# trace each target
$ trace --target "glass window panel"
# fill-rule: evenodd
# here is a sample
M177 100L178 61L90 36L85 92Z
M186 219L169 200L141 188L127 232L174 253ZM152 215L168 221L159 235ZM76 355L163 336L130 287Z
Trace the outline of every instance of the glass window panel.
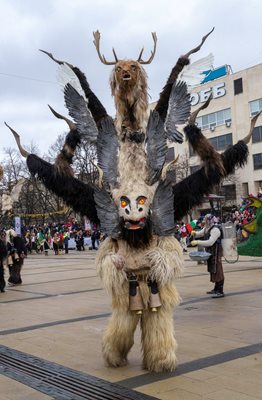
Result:
M228 133L230 134L225 135L226 141L226 147L230 146L231 144L232 146L232 133Z
M208 119L208 115L204 115L203 117L202 115L202 126L208 126L209 122Z
M219 137L210 138L209 141L214 148L218 151L220 150L224 150L230 145L232 145L232 133L229 133L229 134L218 136Z
M223 110L224 112L224 120L232 118L231 117L231 112L230 108Z
M255 171L257 169L262 169L262 153L258 154L254 154L253 157L253 161Z
M208 120L209 124L216 123L216 113L212 113L207 116L209 117Z
M235 95L239 94L243 92L243 85L242 78L237 78L239 79L234 80L234 93Z
M225 148L226 146L226 139L224 134L223 136L219 137L218 140L218 150L221 150Z
M262 141L262 131L261 127L262 129L261 125L260 127L255 127L252 134L252 143L256 143Z
M259 100L253 100L255 101L251 101L250 104L250 110L251 114L253 112L255 112L259 110Z
M202 118L201 117L197 117L196 119L196 123L198 127L202 127Z
M224 195L226 200L234 200L236 197L236 188L235 184L231 184L233 185L226 185L222 187L222 191Z
M217 124L219 125L223 124L224 121L223 116L223 111L219 111L216 113L217 117Z

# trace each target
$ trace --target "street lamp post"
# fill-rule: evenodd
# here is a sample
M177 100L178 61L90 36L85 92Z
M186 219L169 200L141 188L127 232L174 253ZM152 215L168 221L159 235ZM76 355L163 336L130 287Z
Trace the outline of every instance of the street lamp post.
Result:
M210 194L209 193L208 198L210 205L212 214L218 217L222 220L222 200L226 199L225 198L225 196L221 196L214 194Z

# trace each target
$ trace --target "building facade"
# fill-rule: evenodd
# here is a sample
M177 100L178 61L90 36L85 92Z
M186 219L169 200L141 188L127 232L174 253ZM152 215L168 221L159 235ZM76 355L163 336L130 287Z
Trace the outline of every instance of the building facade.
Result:
M200 112L196 121L202 132L212 144L218 152L223 152L230 145L234 144L245 137L249 133L251 117L255 115L262 110L262 64L260 64L232 74L229 66L225 66L209 71L205 72L206 76L202 83L191 91L191 102L193 111L206 101L211 93L213 97L208 107ZM262 185L262 116L259 116L249 145L249 157L247 165L242 169L237 170L234 175L229 177L220 187L214 189L215 194L224 196L225 200L224 207L229 207L233 205L240 205L244 197L251 193L256 196ZM174 153L188 159L189 169L191 173L198 169L200 165L200 159L192 152L187 141L186 140L183 144L174 144ZM208 208L208 203L204 203L197 211L201 212L201 210Z

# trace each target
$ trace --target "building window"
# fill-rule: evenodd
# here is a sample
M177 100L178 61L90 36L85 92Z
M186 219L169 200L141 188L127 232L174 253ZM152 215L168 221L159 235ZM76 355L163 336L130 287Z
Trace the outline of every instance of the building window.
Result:
M260 154L254 154L253 156L253 160L254 170L261 169L262 169L262 153L258 153Z
M221 187L221 195L225 196L225 200L235 200L236 198L236 185L234 184L230 184L232 185L226 185Z
M209 129L214 130L216 126L219 126L225 124L231 124L231 112L230 108L226 108L228 109L220 110L220 111L209 114L199 117L196 119L197 125L199 128L205 129Z
M242 78L241 78L234 80L234 94L236 95L242 93L243 93L243 85Z
M262 142L262 126L258 126L260 127L256 127L253 129L252 136L252 143Z
M257 192L256 196L262 200L262 181L255 181L256 188Z
M251 116L255 116L256 114L262 110L262 98L249 102Z
M217 151L224 150L229 146L232 145L232 133L228 134L227 134L219 136L212 138L208 139L211 144Z
M247 197L249 193L249 190L248 183L242 183L242 192L244 197Z
M194 166L190 166L190 173L192 174L199 170L201 167L200 165L196 165Z

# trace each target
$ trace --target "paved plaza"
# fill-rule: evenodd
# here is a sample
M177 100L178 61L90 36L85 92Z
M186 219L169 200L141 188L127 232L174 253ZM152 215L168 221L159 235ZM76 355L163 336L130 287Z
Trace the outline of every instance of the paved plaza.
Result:
M117 369L109 368L104 365L101 353L101 338L110 313L110 301L96 274L94 262L96 251L72 252L67 255L31 255L27 258L22 273L23 285L15 287L6 287L6 293L0 293L0 400L99 399L228 400L243 400L262 399L262 259L242 256L236 264L224 264L226 297L214 300L205 292L212 288L205 265L198 265L185 255L185 275L176 282L183 301L174 311L176 337L179 345L178 351L179 365L174 373L150 373L141 368L140 331L136 331L135 344L130 353L128 365Z

